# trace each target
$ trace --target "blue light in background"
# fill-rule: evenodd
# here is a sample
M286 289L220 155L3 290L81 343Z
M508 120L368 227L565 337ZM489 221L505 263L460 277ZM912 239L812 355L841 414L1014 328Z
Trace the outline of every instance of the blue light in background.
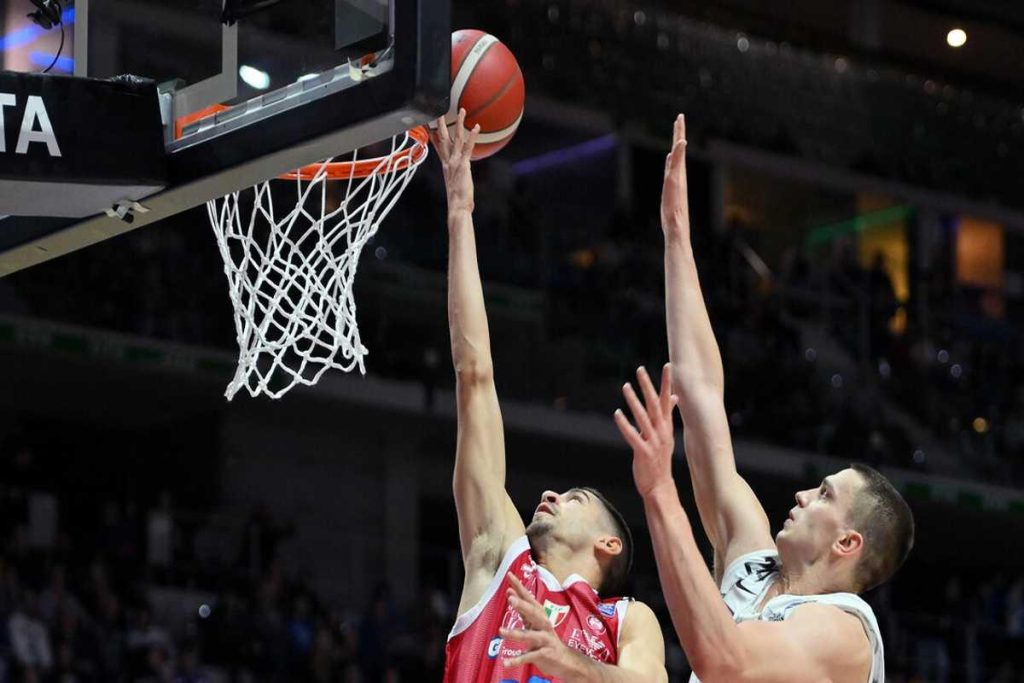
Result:
M13 31L7 35L0 38L0 51L5 52L9 50L24 46L40 38L49 32L40 27L34 24ZM75 18L75 8L69 8L62 13L62 23L66 26L74 24ZM60 31L58 27L50 31Z
M40 26L32 25L14 31L0 39L0 51L7 51L21 47L35 41L42 35L46 33Z
M54 62L55 55L37 51L33 51L30 55L30 59L33 64L40 67L45 68L54 63L54 70L58 70L70 73L74 72L74 59L66 56L61 56Z
M562 165L570 163L614 149L616 145L616 137L613 133L578 144L520 161L512 165L512 171L517 175L529 175Z

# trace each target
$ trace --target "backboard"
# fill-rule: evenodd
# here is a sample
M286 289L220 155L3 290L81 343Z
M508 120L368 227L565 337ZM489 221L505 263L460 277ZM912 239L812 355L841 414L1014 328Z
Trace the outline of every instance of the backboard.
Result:
M16 216L0 219L0 277L40 262L177 213L299 167L356 149L426 122L447 111L450 73L450 0L111 0L78 0L63 9L68 42L53 72L101 78L127 73L159 82L165 134L168 187L140 202L146 211L134 213L132 223L102 215L82 221ZM3 51L5 67L18 69L25 50L34 50L28 67L37 69L56 48L52 30L36 44ZM207 109L212 105L227 105L230 109L195 121L176 134L174 122ZM360 59L371 52L377 56L372 68L360 68ZM10 17L22 16L34 8L25 0L25 12L7 10Z

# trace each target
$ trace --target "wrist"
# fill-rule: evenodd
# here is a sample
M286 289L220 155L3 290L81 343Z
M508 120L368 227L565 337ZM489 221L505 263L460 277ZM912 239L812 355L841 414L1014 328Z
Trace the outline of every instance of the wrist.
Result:
M663 221L662 225L665 238L667 244L678 244L686 247L690 247L689 231L688 227L680 221L672 220Z
M468 200L459 198L449 197L448 202L448 214L449 218L470 216L475 208L473 199Z
M671 501L678 501L678 491L673 478L670 476L659 481L641 493L641 497L646 505L659 505Z
M584 654L574 650L566 645L563 646L569 651L570 659L570 663L569 670L565 672L561 678L566 683L591 683L597 679L593 674L595 668L600 666Z

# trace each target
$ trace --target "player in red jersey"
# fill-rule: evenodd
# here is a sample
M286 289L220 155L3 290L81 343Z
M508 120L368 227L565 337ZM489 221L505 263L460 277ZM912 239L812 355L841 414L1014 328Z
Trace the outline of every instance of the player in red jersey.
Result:
M505 489L505 453L502 418L495 388L484 299L477 261L472 212L474 205L470 155L479 130L465 131L463 110L451 134L441 120L432 140L441 160L447 191L449 248L449 321L456 382L458 433L453 489L457 510L465 576L458 617L447 641L445 679L449 683L570 683L579 681L666 682L663 638L657 619L646 604L616 597L628 573L632 549L629 532L620 514L594 488L574 488L562 493L545 490L529 526L525 526Z

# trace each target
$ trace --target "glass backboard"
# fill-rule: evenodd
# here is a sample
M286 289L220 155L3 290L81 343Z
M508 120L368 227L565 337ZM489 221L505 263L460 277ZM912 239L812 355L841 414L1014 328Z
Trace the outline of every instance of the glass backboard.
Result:
M55 74L72 72L79 77L107 78L127 73L157 81L164 115L168 188L142 201L147 211L128 223L103 215L82 221L10 216L0 221L0 276L187 209L299 167L356 149L426 122L447 111L450 79L450 0L120 0L78 0L64 10L68 39ZM175 121L208 110L211 104L229 108L199 119L176 132ZM38 62L56 49L52 29L39 43L44 54L32 57Z

